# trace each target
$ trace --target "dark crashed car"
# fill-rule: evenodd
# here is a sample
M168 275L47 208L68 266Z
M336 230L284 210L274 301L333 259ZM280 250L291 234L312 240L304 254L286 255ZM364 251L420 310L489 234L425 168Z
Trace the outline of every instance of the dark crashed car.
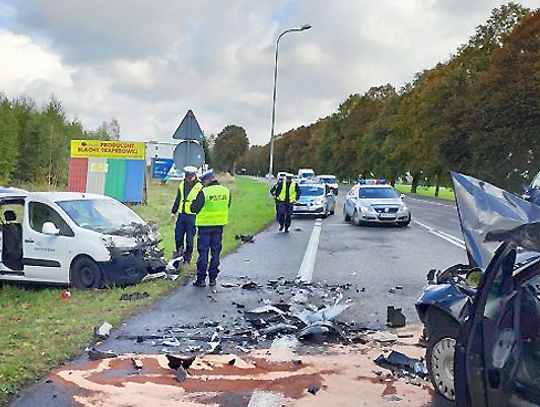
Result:
M492 185L461 174L453 174L458 208L470 264L453 266L442 272L431 271L427 276L430 283L416 304L417 311L425 326L427 341L426 358L429 376L437 392L461 406L525 406L540 405L540 382L537 378L540 373L540 254L540 208Z

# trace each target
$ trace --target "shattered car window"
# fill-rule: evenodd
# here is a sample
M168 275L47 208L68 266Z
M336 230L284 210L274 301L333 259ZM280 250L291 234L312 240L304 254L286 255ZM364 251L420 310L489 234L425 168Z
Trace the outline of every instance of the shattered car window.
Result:
M378 198L387 199L394 199L398 197L396 193L393 188L360 188L359 193L359 198L364 199L380 199Z
M75 200L58 202L58 204L76 224L84 228L100 232L108 232L113 231L134 223L139 224L144 223L140 217L124 205L114 200L104 199L95 199L91 200Z

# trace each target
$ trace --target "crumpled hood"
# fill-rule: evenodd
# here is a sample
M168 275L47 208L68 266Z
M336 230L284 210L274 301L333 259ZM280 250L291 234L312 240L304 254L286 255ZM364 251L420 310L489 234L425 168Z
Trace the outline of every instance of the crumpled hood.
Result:
M160 234L155 224L146 224L132 223L121 228L121 229L114 230L103 234L104 238L112 243L112 247L123 248L132 248L144 246L156 246L160 241Z
M540 252L540 207L524 200L520 197L486 182L477 179L463 174L451 172L454 184L457 207L466 246L471 265L485 269L491 260L495 251L501 242L508 241L527 251Z

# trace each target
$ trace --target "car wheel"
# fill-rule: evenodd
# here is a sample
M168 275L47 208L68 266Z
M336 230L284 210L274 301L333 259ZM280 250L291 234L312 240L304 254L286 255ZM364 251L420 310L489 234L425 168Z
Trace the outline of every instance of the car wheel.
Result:
M409 213L409 217L406 221L400 222L398 224L399 227L404 227L408 226L411 222L412 218L410 214Z
M90 288L102 288L104 285L104 278L103 273L98 264L88 257L80 257L73 262L70 271L70 282L72 287L89 289Z
M360 226L362 223L359 211L357 210L355 210L352 217L352 221L355 226Z
M449 318L439 318L437 317L432 319L428 328L428 341L426 353L426 361L429 378L436 391L445 398L452 401L455 400L454 371L454 360L456 341L459 329L457 323L451 322Z

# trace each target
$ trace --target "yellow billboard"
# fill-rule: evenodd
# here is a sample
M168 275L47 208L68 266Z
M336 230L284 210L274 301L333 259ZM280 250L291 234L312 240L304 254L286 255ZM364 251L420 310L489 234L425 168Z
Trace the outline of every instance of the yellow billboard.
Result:
M117 159L140 160L145 160L145 142L114 141L87 140L71 140L71 158L102 158Z

